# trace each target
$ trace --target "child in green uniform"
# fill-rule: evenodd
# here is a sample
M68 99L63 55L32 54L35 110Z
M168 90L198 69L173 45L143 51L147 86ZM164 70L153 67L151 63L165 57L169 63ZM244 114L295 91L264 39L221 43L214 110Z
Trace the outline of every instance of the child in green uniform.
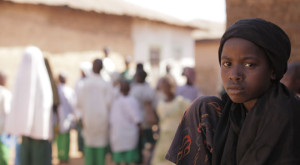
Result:
M120 83L120 90L121 94L114 102L111 109L110 118L110 145L112 149L113 153L113 161L117 164L124 163L128 164L131 163L135 163L139 161L140 157L138 147L139 131L140 133L141 127L142 117L140 113L138 108L138 104L137 100L133 97L129 95L130 86L128 80L122 80Z
M66 84L66 77L65 75L61 73L58 78L59 82L58 86L57 86L60 102L60 104L58 108L58 115L59 121L58 119L59 128L59 132L57 141L58 153L58 157L61 163L62 162L68 162L69 158L70 137L70 130L72 126L74 123L75 116L72 114L74 114L75 94L72 88L68 87Z
M82 86L79 88L77 98L77 108L81 110L82 114L82 121L83 127L82 131L84 139L84 153L85 165L105 165L105 156L107 152L108 141L109 135L109 111L111 104L113 96L113 89L112 84L106 81L100 76L100 72L102 68L102 60L96 58L93 63L93 73L88 77L84 80Z

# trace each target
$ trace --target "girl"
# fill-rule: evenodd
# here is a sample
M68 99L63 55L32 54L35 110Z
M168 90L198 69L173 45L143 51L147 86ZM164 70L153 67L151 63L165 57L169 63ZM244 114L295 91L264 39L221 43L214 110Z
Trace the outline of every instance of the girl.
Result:
M224 88L226 92L220 101L217 97L203 97L194 102L190 109L186 111L166 158L171 161L177 164L202 164L225 165L293 165L300 164L300 119L300 100L290 91L285 86L279 82L287 68L287 62L290 55L291 47L289 39L285 32L278 26L270 22L257 18L239 20L227 29L221 40L219 50L219 60L221 68L221 75Z
M164 157L171 143L170 139L174 137L178 124L182 117L184 113L184 111L188 106L190 102L188 101L190 100L185 99L181 96L175 94L176 86L176 84L173 78L169 76L166 76L160 79L160 88L165 96L163 100L158 103L157 112L159 118L160 134L159 139L157 143L157 147L155 149L152 164L155 165L162 165L171 164L171 163L165 160Z

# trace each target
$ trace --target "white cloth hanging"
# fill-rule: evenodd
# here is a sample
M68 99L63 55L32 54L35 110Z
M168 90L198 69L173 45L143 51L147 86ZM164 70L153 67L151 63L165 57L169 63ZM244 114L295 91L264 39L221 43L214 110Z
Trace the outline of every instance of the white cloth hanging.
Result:
M12 101L11 111L7 118L6 122L5 127L6 132L12 134L30 137L34 139L48 140L52 139L53 135L52 126L52 113L53 97L52 90L48 73L45 64L44 60L43 55L39 48L31 46L26 48L17 73L16 80L13 92Z

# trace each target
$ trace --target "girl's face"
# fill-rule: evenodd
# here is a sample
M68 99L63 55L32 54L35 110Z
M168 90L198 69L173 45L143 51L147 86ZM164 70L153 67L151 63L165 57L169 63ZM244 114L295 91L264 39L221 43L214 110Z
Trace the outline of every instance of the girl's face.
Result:
M249 110L253 107L257 100L269 87L271 83L271 79L274 77L273 72L271 68L267 58L263 50L250 41L240 38L231 38L225 42L222 52L221 57L221 75L224 87L231 100L236 103L243 103L247 110Z

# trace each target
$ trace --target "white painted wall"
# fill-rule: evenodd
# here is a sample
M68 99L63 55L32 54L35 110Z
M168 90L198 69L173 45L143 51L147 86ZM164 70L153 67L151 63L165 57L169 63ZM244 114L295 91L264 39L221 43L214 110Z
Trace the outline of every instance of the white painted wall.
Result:
M135 20L133 24L132 31L132 35L134 48L133 53L134 61L144 63L145 69L149 75L147 79L153 87L156 83L157 79L165 74L165 68L166 64L170 64L172 68L171 72L176 79L179 85L185 83L184 79L181 75L183 67L188 66L193 67L195 63L194 60L194 41L191 35L191 31L187 29L176 27L169 26L162 24L156 24L152 22L151 23L146 21ZM152 46L159 47L161 52L160 55L160 68L151 68L149 61L150 57L150 49Z

